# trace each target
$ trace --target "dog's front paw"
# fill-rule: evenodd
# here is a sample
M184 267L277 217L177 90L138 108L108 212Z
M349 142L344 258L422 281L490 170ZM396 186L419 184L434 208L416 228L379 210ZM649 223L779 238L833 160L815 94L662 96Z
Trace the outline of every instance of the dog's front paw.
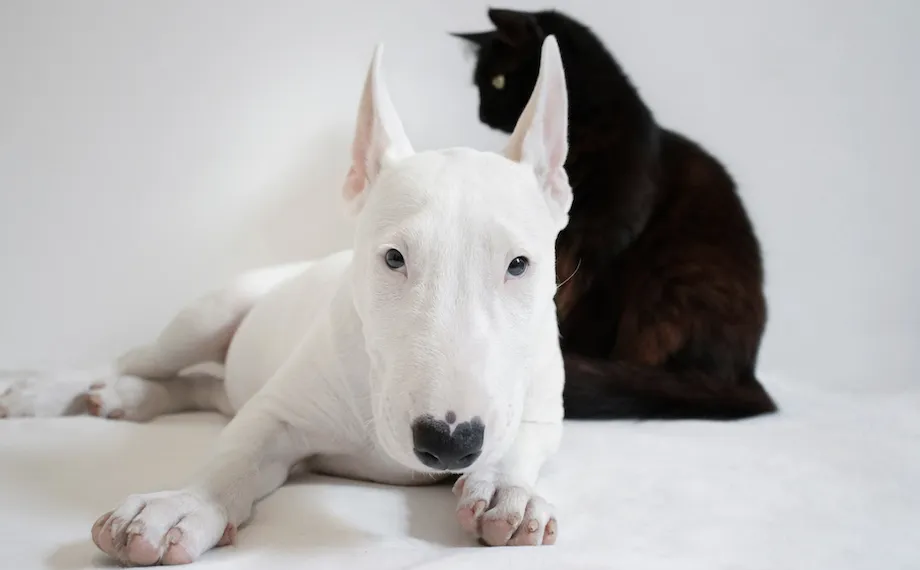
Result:
M489 546L550 545L555 543L557 535L557 523L553 513L553 507L533 491L524 487L502 484L499 479L491 475L478 475L474 473L462 476L454 486L454 492L459 498L457 517L460 524L465 531L479 538Z
M184 491L175 491L130 496L121 506L99 518L92 528L92 539L103 552L127 565L140 566L186 564L196 560L201 554L215 546L230 544L234 541L236 528L228 523L225 510L218 504L199 495Z

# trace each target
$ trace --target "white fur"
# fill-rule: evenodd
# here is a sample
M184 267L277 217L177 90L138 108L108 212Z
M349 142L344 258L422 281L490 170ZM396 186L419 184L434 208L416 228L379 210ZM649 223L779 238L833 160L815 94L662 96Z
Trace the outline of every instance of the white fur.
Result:
M353 149L353 164L342 190L357 220L354 248L316 261L255 271L184 309L153 344L132 350L101 372L56 377L71 390L86 389L91 413L141 420L184 409L215 409L233 416L200 472L180 491L133 496L97 522L92 536L102 550L130 565L189 562L214 545L231 541L234 530L249 518L253 504L282 484L295 464L308 457L314 469L332 474L398 484L427 483L447 475L424 466L413 452L412 420L426 414L442 419L451 411L461 423L478 416L485 426L482 453L457 482L459 523L489 544L538 544L555 542L555 524L550 506L533 492L540 468L557 447L561 436L563 372L553 298L555 290L554 241L566 223L571 194L563 167L567 150L565 81L555 39L545 41L539 81L503 156L462 148L414 153L388 96L380 70L382 47L376 50L361 100ZM51 415L65 411L61 403L39 409L41 399L24 396L39 385L27 375L10 385L0 403L10 415ZM185 369L206 362L224 362L225 379L180 375ZM508 264L520 255L531 261L522 277L507 273ZM384 259L389 248L401 252L406 265L393 270Z

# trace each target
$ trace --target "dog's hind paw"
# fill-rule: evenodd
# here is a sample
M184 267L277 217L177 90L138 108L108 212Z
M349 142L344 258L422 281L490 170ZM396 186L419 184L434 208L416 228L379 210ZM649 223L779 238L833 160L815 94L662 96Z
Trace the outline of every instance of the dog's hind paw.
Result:
M219 504L200 495L185 491L173 491L130 496L115 510L105 514L96 521L92 529L92 539L99 549L125 565L140 566L187 564L197 559L201 554L214 547L232 544L235 540L236 528L227 522L227 514Z
M101 379L91 384L85 395L86 409L90 415L111 419L121 419L139 422L146 422L164 413L170 404L170 394L168 389L163 383L134 376L126 375Z
M552 506L538 495L523 487L503 485L492 476L478 476L474 473L461 477L454 486L454 492L459 498L456 515L461 527L468 533L478 538L485 544L491 546L533 546L554 544L557 537L557 525Z
M0 372L0 418L47 417L54 417L78 414L84 410L82 396L89 381L85 375L78 373L57 372L47 373L32 371L19 371L15 372Z

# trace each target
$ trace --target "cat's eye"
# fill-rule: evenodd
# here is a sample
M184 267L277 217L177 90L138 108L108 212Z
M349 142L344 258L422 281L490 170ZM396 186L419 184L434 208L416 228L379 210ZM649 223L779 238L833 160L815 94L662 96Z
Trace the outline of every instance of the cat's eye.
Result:
M501 74L495 76L492 80L492 84L495 89L500 90L504 88L505 84L505 76Z
M403 256L398 250L394 249L388 249L384 255L385 261L388 267L393 270L397 270L402 269L405 265L405 261Z
M520 256L513 259L510 263L507 269L508 276L519 277L523 275L528 267L530 262L526 257Z

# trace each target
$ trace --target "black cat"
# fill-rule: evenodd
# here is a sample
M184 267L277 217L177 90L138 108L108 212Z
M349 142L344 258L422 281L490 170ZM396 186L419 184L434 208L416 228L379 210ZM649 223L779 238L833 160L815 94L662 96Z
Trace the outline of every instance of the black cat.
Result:
M551 34L557 39L565 68L570 108L570 153L565 167L575 192L570 222L557 241L558 292L556 298L566 373L564 397L566 418L690 418L735 419L776 411L776 405L754 375L767 312L760 245L731 177L719 161L690 139L657 125L653 115L604 45L587 27L557 11L524 12L491 8L487 14L497 29L478 33L454 33L474 45L477 52L474 81L480 93L479 118L485 124L510 134L536 82L543 39Z

